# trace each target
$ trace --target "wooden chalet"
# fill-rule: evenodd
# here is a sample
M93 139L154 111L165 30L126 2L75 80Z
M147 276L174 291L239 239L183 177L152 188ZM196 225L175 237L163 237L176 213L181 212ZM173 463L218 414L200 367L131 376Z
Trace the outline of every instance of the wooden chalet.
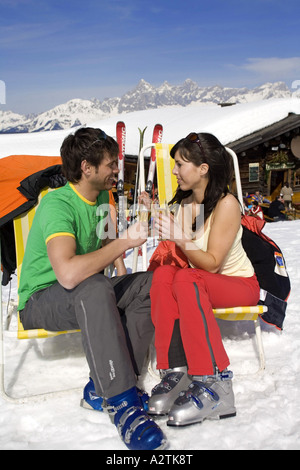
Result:
M284 182L288 181L294 192L293 201L300 203L300 114L288 113L285 118L278 120L274 117L274 122L266 127L260 128L236 140L230 142L226 142L226 145L234 150L238 156L243 192L251 194L258 190L269 199L274 200L279 193ZM129 190L135 188L137 161L137 155L126 155L125 164L125 187ZM147 168L149 161L146 156L145 163L146 167L145 170L147 175ZM238 126L238 120L234 124Z
M250 193L258 190L272 200L279 194L284 182L289 182L294 191L294 201L300 202L300 116L295 114L289 114L286 118L267 127L259 130L238 140L226 144L235 151L238 157L243 191Z

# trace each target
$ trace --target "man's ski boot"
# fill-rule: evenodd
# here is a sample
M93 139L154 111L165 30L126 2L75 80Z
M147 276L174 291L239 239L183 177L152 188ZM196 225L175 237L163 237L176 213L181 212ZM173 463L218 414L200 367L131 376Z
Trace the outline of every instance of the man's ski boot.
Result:
M152 393L149 399L148 409L148 413L152 415L163 415L168 414L175 400L178 396L180 392L186 389L191 382L191 380L187 373L187 366L183 367L179 367L160 371L161 382L152 389Z
M87 384L84 389L83 394L83 398L81 399L80 406L84 408L99 411L104 411L105 403L104 399L96 394L94 383L92 379L90 378L89 382Z
M226 370L221 373L211 376L194 376L192 382L187 390L181 393L179 397L175 400L174 404L169 413L167 424L169 426L183 426L201 422L206 419L223 419L236 416L236 409L234 403L234 396L232 388L232 372Z
M84 389L83 394L83 398L81 399L80 406L87 409L99 411L106 411L106 401L101 397L96 394L94 383L91 377ZM141 402L141 405L146 412L148 409L148 405L149 395L144 391L138 388L136 388L139 397Z
M141 402L135 386L119 395L108 399L107 402L107 409L112 421L117 428L121 438L129 450L161 450L166 448L166 439L162 431L152 419L147 414L141 406Z

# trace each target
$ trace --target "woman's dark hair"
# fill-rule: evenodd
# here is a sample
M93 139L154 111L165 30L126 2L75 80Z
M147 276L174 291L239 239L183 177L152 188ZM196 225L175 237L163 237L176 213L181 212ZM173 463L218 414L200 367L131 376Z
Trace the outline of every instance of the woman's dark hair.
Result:
M81 162L85 160L95 167L98 167L105 156L112 157L112 158L118 155L119 148L117 142L111 137L105 134L106 133L99 128L79 128L75 133L68 136L64 141L60 149L62 160L62 171L67 180L72 183L77 183L81 178L82 173L81 166Z
M170 153L173 159L178 151L182 159L191 162L197 167L206 162L209 166L208 175L208 183L205 191L203 203L204 207L204 221L209 217L219 200L229 193L229 186L232 181L233 171L233 167L231 155L227 152L225 148L214 135L206 133L201 133L197 134L193 133L176 143ZM173 199L170 201L170 205L176 203L180 204L182 200L188 197L192 194L192 190L188 191L183 191L178 187ZM188 137L193 136L193 138Z

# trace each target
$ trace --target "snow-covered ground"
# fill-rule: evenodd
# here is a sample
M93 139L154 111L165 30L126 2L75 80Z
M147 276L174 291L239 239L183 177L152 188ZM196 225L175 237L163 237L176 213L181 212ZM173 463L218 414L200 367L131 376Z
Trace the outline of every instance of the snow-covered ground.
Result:
M300 382L299 368L300 336L299 306L300 302L300 271L298 259L300 234L300 220L267 224L264 231L279 244L284 253L292 285L283 332L262 322L262 332L266 358L266 369L263 374L257 375L258 359L253 324L249 322L219 322L227 351L231 359L231 368L234 373L234 388L236 400L237 417L220 421L207 421L201 424L179 429L167 428L165 419L158 419L168 438L170 450L239 449L300 449L300 406L299 402ZM64 396L23 404L12 404L0 398L0 449L13 449L122 450L126 449L106 414L80 408L81 390L75 390ZM83 388L88 378L88 369L82 349L80 334L37 340L17 340L11 332L5 334L5 381L8 392L16 396L21 396L27 393L38 393L65 388ZM139 383L149 392L157 381L145 369ZM11 285L10 299L16 299L17 293L15 278ZM4 306L6 311L10 288L3 288ZM149 255L153 250L153 240L148 240ZM129 252L126 262L130 269L132 257ZM16 319L14 314L10 330L15 329Z

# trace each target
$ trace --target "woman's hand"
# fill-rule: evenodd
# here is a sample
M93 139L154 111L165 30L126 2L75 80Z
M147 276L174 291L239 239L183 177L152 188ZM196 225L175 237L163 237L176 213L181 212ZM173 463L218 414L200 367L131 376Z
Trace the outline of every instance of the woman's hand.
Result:
M138 199L138 201L140 205L144 205L149 212L151 209L151 200L149 194L145 191L143 191L140 195Z
M155 217L155 229L160 239L165 239L176 242L187 239L180 225L174 218L173 214L169 213L166 215L159 213L159 215Z
M124 265L123 255L115 260L114 265L117 271L117 276L119 276L127 274L127 270L125 264Z

